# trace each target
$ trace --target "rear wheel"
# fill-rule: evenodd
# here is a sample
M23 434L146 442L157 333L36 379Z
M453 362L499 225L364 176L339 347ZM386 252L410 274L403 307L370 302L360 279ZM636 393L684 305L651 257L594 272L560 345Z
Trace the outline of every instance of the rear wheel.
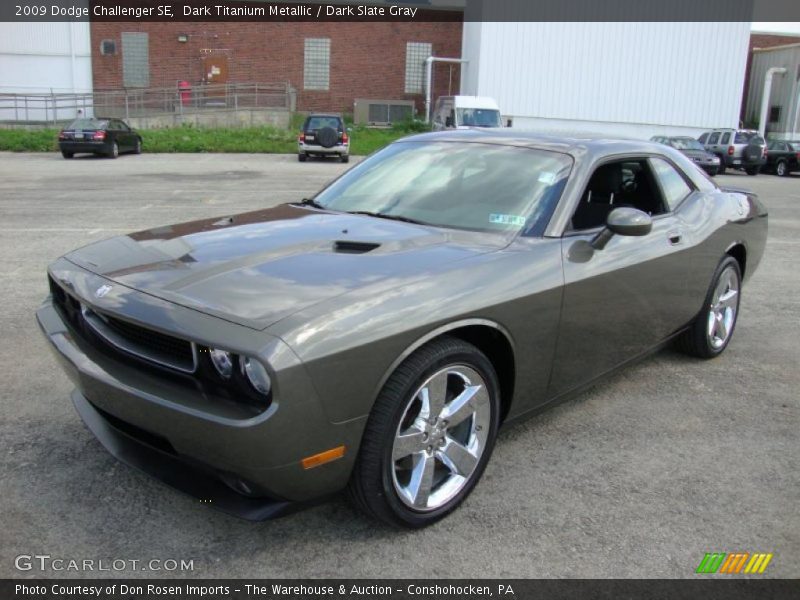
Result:
M398 527L419 528L432 524L452 511L468 496L479 480L493 449L499 422L499 387L494 369L487 357L471 344L452 338L440 338L412 354L391 376L378 397L367 424L356 465L348 488L350 497L359 508L378 519Z
M74 157L74 153L73 152L65 151L60 152L62 153L63 158L67 159L71 159Z
M114 141L108 155L111 158L116 159L119 155L119 147L118 142Z
M776 163L775 171L778 176L784 177L789 175L789 171L787 167L786 161L781 160Z
M307 154L303 152L299 152L301 153L298 153L298 161L301 162L305 162L307 159Z
M688 354L702 358L714 358L724 351L732 337L737 320L740 300L741 280L741 271L738 261L728 255L719 265L716 270L702 310L687 331L680 336L677 341L679 349Z
M340 159L342 163L348 163L349 161L349 155L341 155Z
M749 176L755 176L759 174L761 170L761 166L752 166L746 168L745 171Z
M724 157L720 155L719 157L720 159L720 165L717 174L720 175L724 175L726 171L726 166Z

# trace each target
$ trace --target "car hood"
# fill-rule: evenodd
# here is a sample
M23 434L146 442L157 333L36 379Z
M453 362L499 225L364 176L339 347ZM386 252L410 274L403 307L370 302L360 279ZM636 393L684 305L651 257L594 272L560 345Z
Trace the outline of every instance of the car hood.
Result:
M203 220L157 228L100 241L72 252L65 257L81 267L127 287L253 328L263 329L293 313L328 299L393 278L401 286L404 279L440 269L443 265L502 248L510 241L502 236L442 229L359 215L327 212L297 205L285 204L274 208L229 217Z

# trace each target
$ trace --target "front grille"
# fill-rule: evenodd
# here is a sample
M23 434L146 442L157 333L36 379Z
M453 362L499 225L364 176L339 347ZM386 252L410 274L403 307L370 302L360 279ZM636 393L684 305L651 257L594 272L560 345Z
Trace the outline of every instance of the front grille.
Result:
M195 347L191 342L150 329L89 308L51 279L50 286L54 302L71 324L80 329L88 328L103 343L117 350L155 364L187 373L193 373L197 366L197 353Z

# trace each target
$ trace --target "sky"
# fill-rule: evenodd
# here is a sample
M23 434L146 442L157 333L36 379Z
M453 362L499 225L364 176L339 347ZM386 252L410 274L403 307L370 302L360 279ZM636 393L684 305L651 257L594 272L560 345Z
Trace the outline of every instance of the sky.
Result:
M751 31L757 31L770 32L800 34L800 22L753 22L751 25Z

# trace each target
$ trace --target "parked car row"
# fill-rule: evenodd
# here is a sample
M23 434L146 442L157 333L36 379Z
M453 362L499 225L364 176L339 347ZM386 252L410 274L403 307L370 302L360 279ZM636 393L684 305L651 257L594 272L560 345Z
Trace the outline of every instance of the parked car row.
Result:
M762 171L774 173L780 176L787 176L792 172L800 170L800 141L772 141L768 144L758 131L746 129L716 129L704 133L696 140L687 136L653 136L650 140L676 148L693 161L699 167L712 176L725 173L727 169L742 170L753 177Z

